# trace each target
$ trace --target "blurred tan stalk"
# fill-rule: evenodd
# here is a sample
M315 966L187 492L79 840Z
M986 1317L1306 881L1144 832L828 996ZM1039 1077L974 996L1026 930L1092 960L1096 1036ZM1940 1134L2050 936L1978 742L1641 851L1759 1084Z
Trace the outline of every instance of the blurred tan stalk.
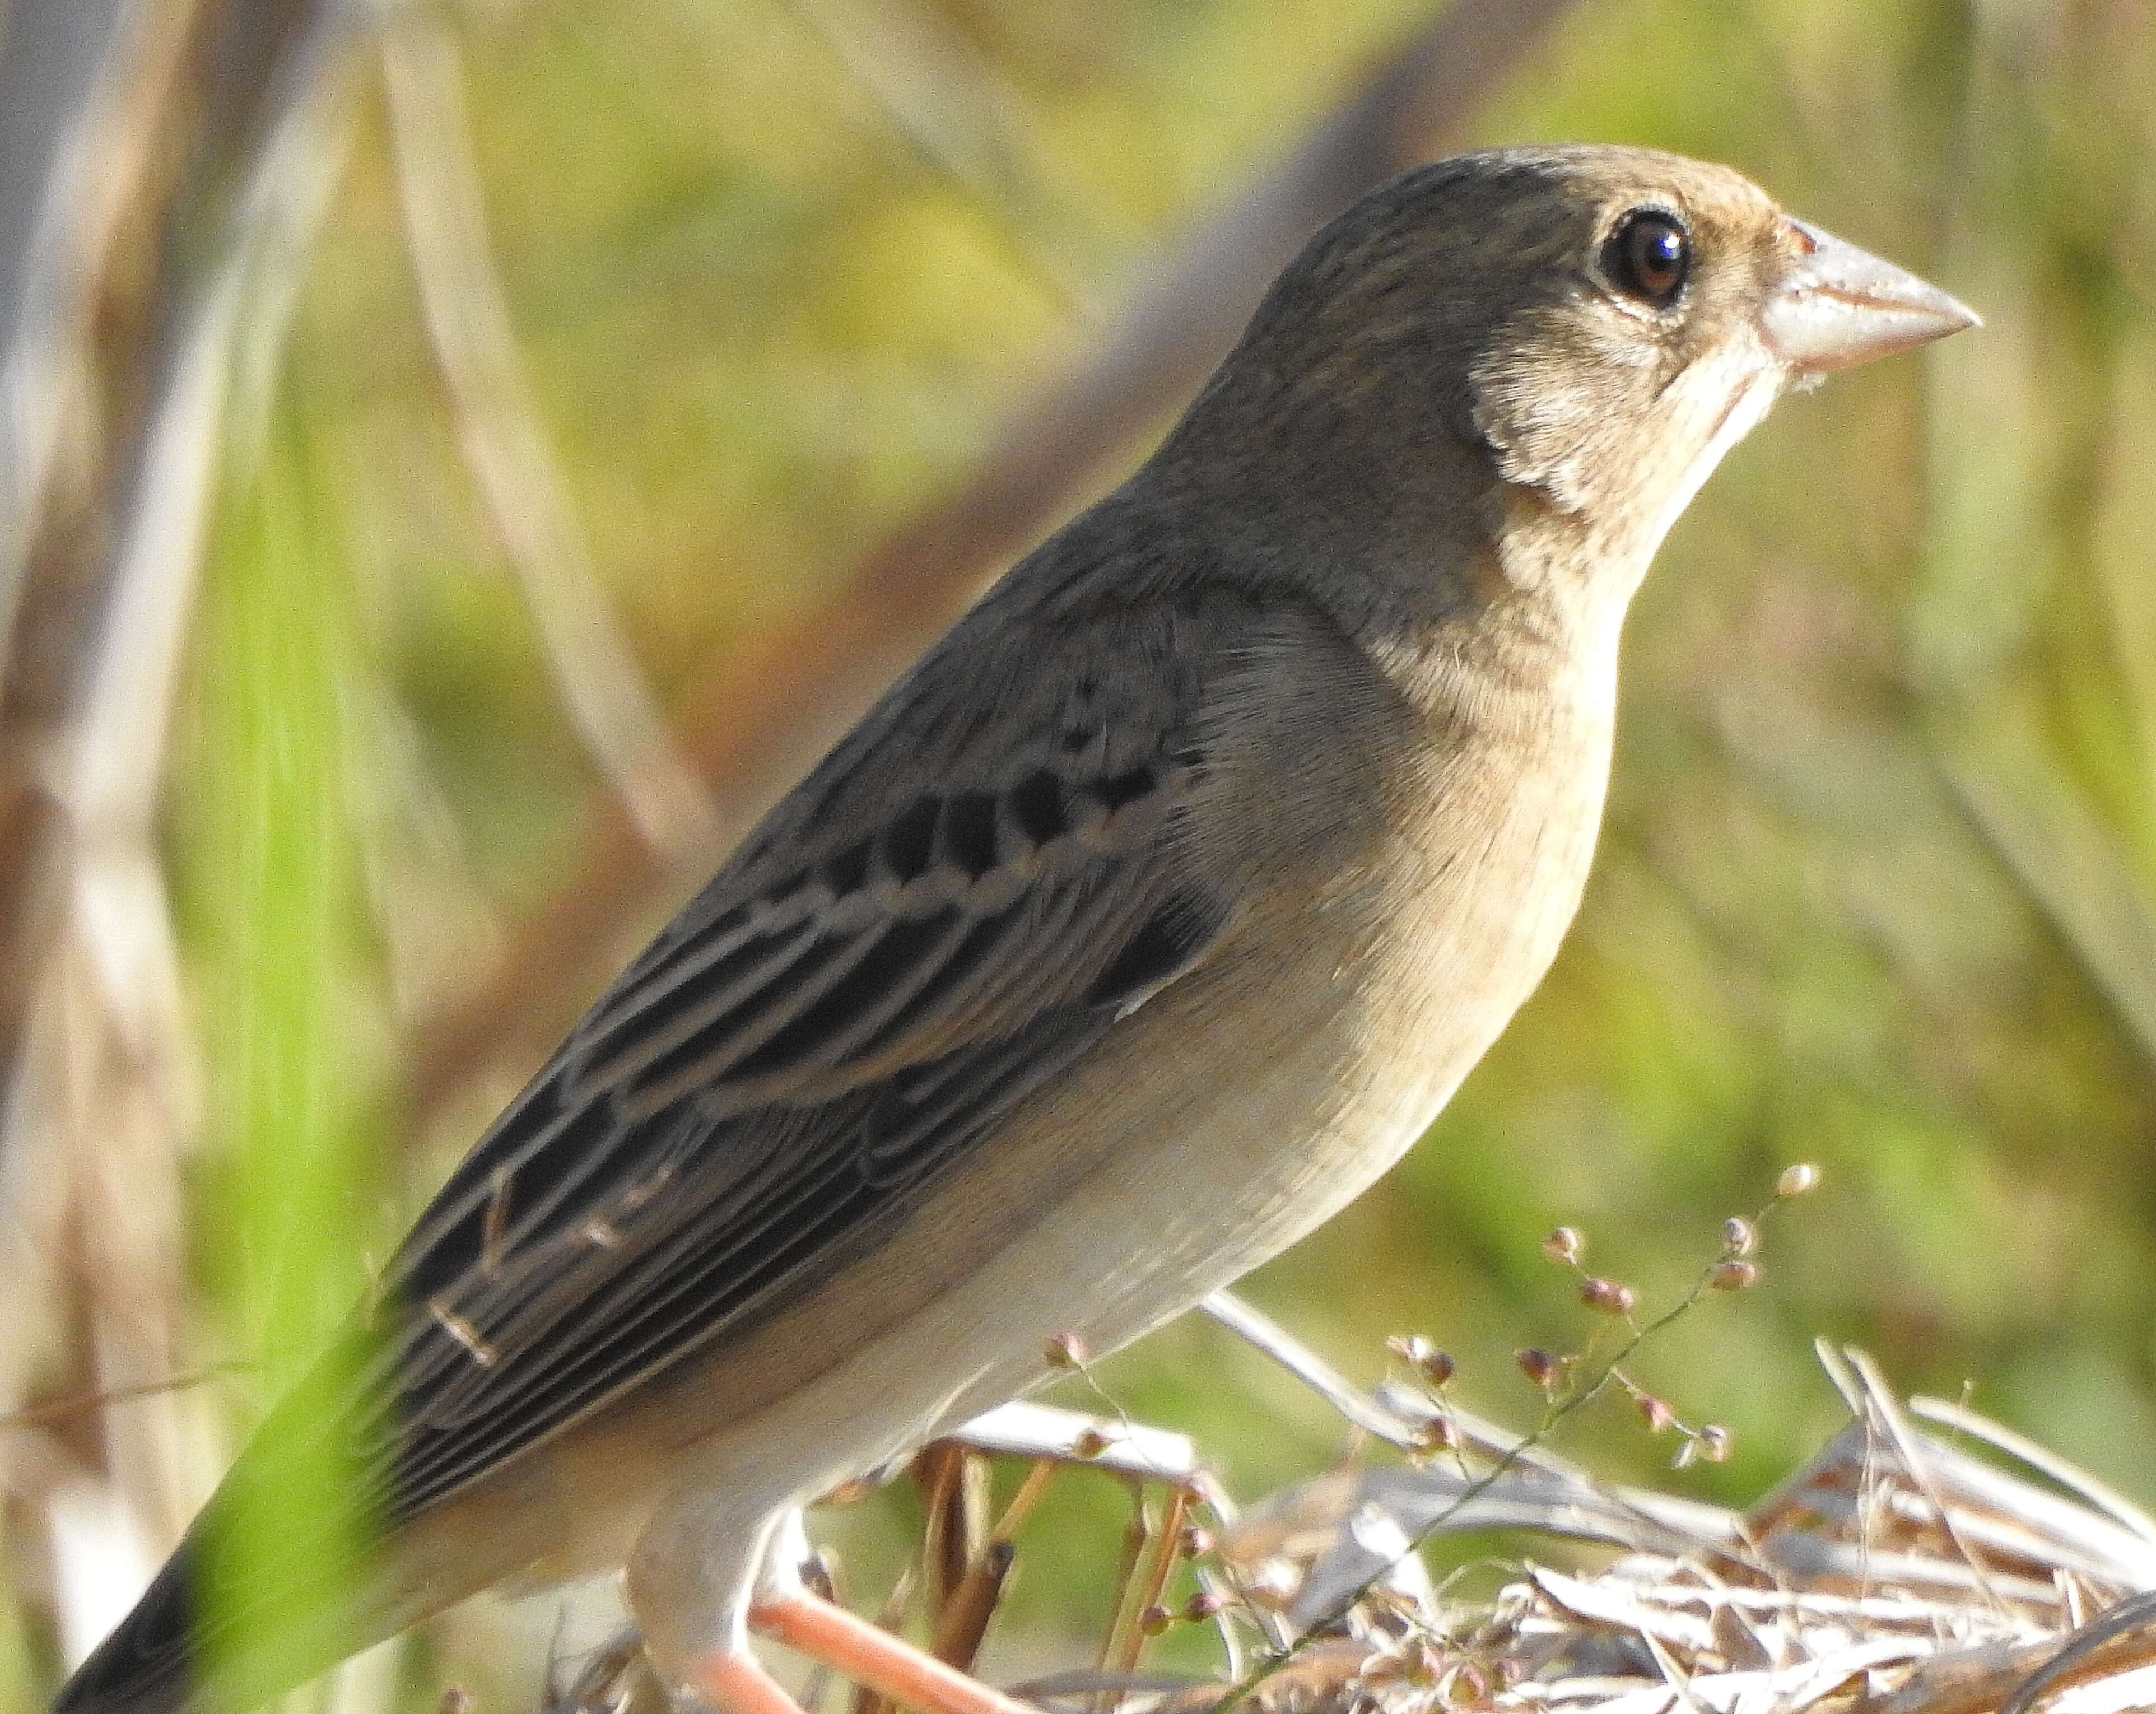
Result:
M571 721L641 838L670 860L703 860L718 846L721 827L700 781L670 737L661 711L612 614L545 436L516 345L505 297L490 253L478 172L472 154L459 51L454 34L433 16L407 9L384 28L382 50L408 241L434 352L452 402L467 461L501 536L540 632Z

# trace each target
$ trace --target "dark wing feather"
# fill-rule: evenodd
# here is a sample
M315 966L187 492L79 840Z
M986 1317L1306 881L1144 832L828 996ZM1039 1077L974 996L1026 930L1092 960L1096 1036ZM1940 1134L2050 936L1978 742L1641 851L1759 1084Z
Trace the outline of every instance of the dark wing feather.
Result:
M886 791L863 836L837 844L822 828L863 826L861 757L842 749L778 812L778 828L751 844L623 975L453 1176L391 1265L352 1432L382 1481L379 1503L389 1518L413 1516L721 1334L748 1326L880 1240L934 1177L1141 1000L1201 956L1227 911L1192 875L1180 820L1203 765L1190 736L1199 688L1193 676L1113 743L1061 742L1044 756L956 760L937 792Z
M564 1276L536 1296L503 1291L501 1303L473 1303L470 1316L494 1344L495 1360L482 1368L465 1352L432 1380L405 1423L393 1478L398 1512L418 1511L624 1388L672 1364L706 1337L741 1321L872 1239L944 1162L959 1155L1016 1102L1111 1025L1111 1014L1062 1014L1023 1036L957 1056L964 1065L919 1067L843 1101L843 1122L806 1127L788 1140L782 1171L768 1173L743 1196L738 1185L719 1198L696 1193L650 1227L649 1238L609 1254L580 1280Z

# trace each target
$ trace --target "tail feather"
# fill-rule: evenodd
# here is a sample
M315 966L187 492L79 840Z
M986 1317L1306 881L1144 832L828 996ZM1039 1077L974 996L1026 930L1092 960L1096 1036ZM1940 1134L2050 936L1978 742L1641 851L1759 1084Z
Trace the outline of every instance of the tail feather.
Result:
M213 1557L204 1545L218 1509L214 1500L208 1514L162 1569L134 1609L81 1665L59 1693L51 1714L241 1714L310 1680L347 1657L444 1604L402 1593L395 1580L372 1575L372 1565L330 1555L316 1571L302 1567L305 1535L298 1536L303 1553L236 1587L222 1586L208 1573Z
M54 1706L53 1714L184 1714L194 1678L191 1563L194 1556L184 1545L167 1563L136 1607L69 1678Z
M285 1396L248 1445L180 1546L132 1610L88 1658L60 1692L52 1714L209 1714L253 1708L441 1605L386 1577L366 1503L376 1489L367 1462L333 1433L345 1366L325 1360Z

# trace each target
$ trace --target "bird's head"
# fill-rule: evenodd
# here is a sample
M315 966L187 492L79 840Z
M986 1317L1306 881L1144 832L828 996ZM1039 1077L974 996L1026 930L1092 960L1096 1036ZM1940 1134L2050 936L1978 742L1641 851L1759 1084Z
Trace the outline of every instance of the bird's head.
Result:
M1665 532L1717 464L1782 393L1840 367L1908 348L1976 324L1974 313L1925 281L1791 216L1735 171L1651 150L1582 145L1456 156L1403 174L1363 198L1317 236L1276 284L1195 418L1221 414L1240 443L1293 441L1337 506L1410 523L1419 496L1457 496L1479 470L1484 512L1541 509L1559 531L1594 539L1588 562L1630 589Z
M1446 187L1434 177L1427 217L1450 224L1438 206L1458 198L1491 227L1512 233L1510 301L1486 300L1478 318L1482 342L1468 361L1471 419L1504 478L1625 538L1645 559L1723 455L1789 387L1814 384L1829 371L1899 352L1975 324L1974 312L1917 277L1785 213L1758 187L1732 170L1650 151L1599 148L1489 157Z

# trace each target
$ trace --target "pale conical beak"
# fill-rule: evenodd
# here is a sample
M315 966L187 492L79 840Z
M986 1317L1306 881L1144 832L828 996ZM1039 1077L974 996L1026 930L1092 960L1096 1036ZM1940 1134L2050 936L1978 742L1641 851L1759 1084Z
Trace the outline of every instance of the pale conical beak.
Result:
M1807 248L1773 290L1759 315L1760 332L1768 349L1799 376L1814 376L1896 353L1981 324L1979 316L1958 300L1913 275L1805 223L1791 218L1790 223Z

